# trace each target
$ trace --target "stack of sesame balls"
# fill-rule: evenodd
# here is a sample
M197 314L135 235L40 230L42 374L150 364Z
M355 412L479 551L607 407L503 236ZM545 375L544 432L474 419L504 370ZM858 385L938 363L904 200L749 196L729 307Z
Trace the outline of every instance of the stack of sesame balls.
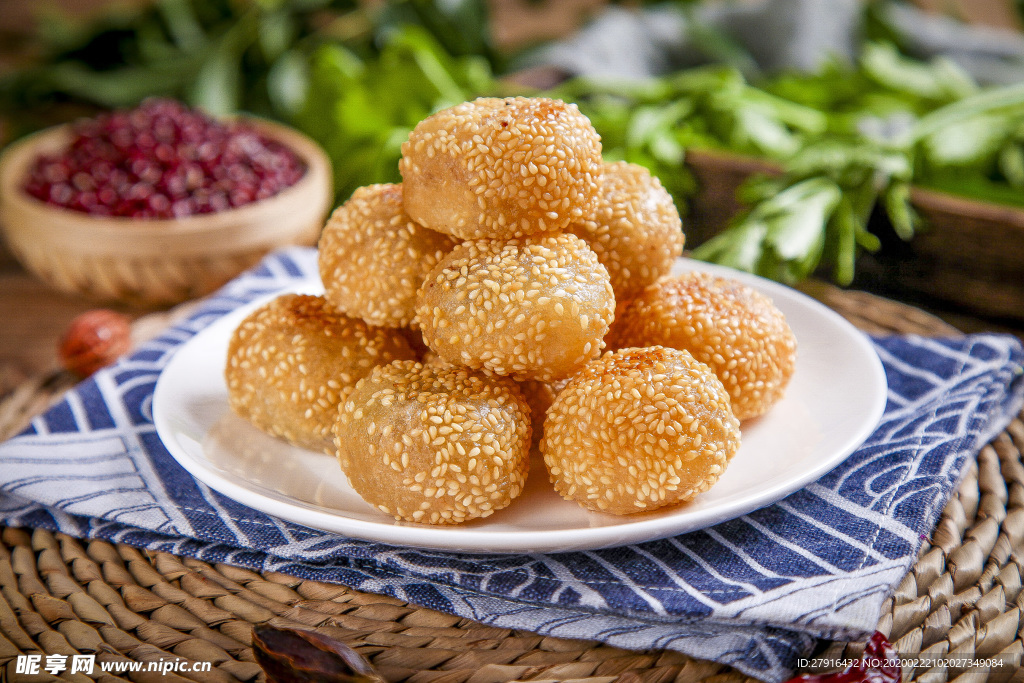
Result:
M284 296L250 315L232 338L226 373L232 407L259 427L294 443L335 453L352 487L370 504L401 521L451 525L491 515L523 492L532 445L538 446L556 491L588 509L624 515L687 501L713 486L740 445L739 420L763 415L780 397L794 369L796 342L783 317L770 300L738 282L701 274L668 275L684 241L681 220L669 194L644 167L602 160L599 134L574 105L546 98L483 98L436 113L418 124L402 147L401 183L363 186L329 218L318 247L324 297Z

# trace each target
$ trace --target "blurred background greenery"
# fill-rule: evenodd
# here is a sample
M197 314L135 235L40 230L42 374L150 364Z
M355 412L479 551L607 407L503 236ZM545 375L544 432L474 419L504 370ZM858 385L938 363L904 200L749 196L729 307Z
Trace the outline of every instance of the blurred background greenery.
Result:
M43 12L41 3L8 0L3 30L6 57L0 77L0 115L10 139L55 122L100 109L131 106L150 96L172 96L221 116L242 111L287 122L315 138L333 159L338 203L362 184L396 181L399 146L415 123L438 109L482 95L544 94L576 102L602 135L605 157L643 163L660 177L684 213L700 189L687 158L691 150L712 150L758 161L764 170L739 187L740 210L722 231L696 247L696 256L793 283L819 272L844 285L854 282L859 256L888 242L911 239L920 224L911 189L922 186L1009 206L1024 206L1024 83L1013 81L1024 55L1014 53L1022 3L925 0L908 6L965 26L993 25L1004 32L1010 51L997 56L1002 83L986 83L953 57L921 54L920 41L895 19L904 2L856 2L851 54L827 56L808 68L765 68L755 49L711 18L700 2L409 0L361 3L354 0L160 0L97 4L82 0ZM552 42L567 37L609 8L678 18L694 60L684 66L628 79L573 72L548 59ZM791 9L814 4L781 1Z

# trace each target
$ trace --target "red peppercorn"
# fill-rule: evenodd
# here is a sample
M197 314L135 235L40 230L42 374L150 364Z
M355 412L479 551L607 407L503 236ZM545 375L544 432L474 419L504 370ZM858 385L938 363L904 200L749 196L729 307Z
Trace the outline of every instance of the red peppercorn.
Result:
M299 157L290 149L242 123L223 123L173 100L150 99L132 111L117 111L79 122L73 125L73 141L62 154L37 158L22 188L31 196L53 205L92 214L145 218L172 218L221 211L270 197L299 181L307 170Z

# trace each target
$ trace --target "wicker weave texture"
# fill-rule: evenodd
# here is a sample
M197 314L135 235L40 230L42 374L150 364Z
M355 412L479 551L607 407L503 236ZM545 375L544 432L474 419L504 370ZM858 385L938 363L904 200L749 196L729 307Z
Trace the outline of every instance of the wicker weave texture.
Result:
M265 574L97 541L83 541L42 530L4 529L0 535L0 678L17 681L16 654L94 654L99 662L145 662L174 659L212 663L211 671L164 674L140 672L121 677L96 672L94 680L230 682L263 680L250 648L252 624L261 623L318 628L349 643L370 660L388 680L421 683L494 683L512 681L735 683L753 681L727 667L664 651L632 652L588 641L566 640L487 626L389 598L278 574ZM982 450L916 564L884 607L879 626L903 654L948 653L964 656L1023 653L1024 569L1024 423L1019 418ZM813 283L806 290L867 331L949 335L956 330L925 313L872 296ZM0 439L10 435L72 385L70 378L58 373L25 381L0 400ZM905 670L904 680L924 683L1024 681L1024 674L1008 663L992 670ZM26 681L91 680L82 674L20 676ZM837 642L824 652L826 656L858 656L858 648Z

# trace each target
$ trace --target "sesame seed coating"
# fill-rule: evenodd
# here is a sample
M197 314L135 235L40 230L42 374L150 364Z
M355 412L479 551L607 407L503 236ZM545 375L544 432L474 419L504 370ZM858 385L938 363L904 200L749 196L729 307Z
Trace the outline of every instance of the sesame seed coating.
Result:
M437 354L428 348L425 352L421 354L419 362L426 366L438 368L458 367L446 361Z
M684 351L659 347L620 349L588 363L557 396L546 417L540 449L557 493L589 509L616 514L636 513L690 500L716 483L740 445L739 422L732 413L728 394L709 368Z
M410 216L424 226L464 239L484 238L503 239L564 229L572 221L581 220L592 212L601 165L601 140L588 119L573 105L551 98L480 98L439 112L419 122L403 146L399 169L403 178L405 207Z
M535 438L539 439L546 413L563 387L567 384L567 380L560 380L556 382L544 382L533 380L528 380L517 383L531 411L531 420L534 427Z
M225 372L230 407L237 413L265 432L311 450L334 453L331 431L339 405L345 394L377 364L415 357L406 340L394 330L370 326L363 321L345 316L320 296L285 294L256 309L240 323L230 339Z
M665 277L647 288L626 306L616 326L614 345L619 346L658 345L687 350L698 360L710 366L729 392L734 413L741 421L764 414L782 397L795 368L797 342L783 314L768 297L738 281L705 273L690 272L676 277Z
M402 185L379 184L358 188L349 200L333 212L322 233L319 245L319 268L327 299L348 315L361 318L370 324L389 327L402 327L412 325L416 292L428 273L455 244L450 237L423 227L410 219L403 208Z
M414 319L413 323L409 326L398 329L406 339L416 355L415 358L423 362L424 358L427 353L431 353L423 340L422 333Z
M436 367L410 361L398 361L376 368L360 382L340 407L334 429L339 462L353 489L371 505L400 520L433 524L455 524L487 516L505 507L522 492L528 470L531 426L528 407L515 384L506 378L490 377L459 367Z
M684 242L681 219L672 198L658 179L642 166L625 162L605 163L598 182L599 190L595 211L592 216L569 226L568 230L587 241L609 273L616 299L621 301L633 297L645 287L670 272L675 259L681 254Z
M570 234L554 234L502 241L478 240L461 243L436 266L418 292L416 312L425 343L445 361L520 380L531 379L551 381L567 377L599 353L614 314L615 302L608 274L584 241Z
M565 379L552 382L546 382L535 380L529 380L517 381L516 384L530 409L531 421L533 428L533 442L538 442L542 433L542 427L547 410L551 405L558 393L567 383L569 379ZM440 368L455 367L433 352L429 350L421 356L420 362L424 365Z

